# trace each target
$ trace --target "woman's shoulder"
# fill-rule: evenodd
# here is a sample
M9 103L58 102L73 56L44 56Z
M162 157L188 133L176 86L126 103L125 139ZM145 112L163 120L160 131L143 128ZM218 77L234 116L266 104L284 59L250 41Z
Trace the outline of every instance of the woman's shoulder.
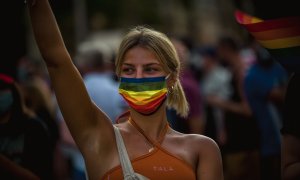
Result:
M181 147L180 149L185 152L183 152L179 153L180 155L196 169L201 166L202 168L206 167L207 168L211 166L215 167L215 166L219 167L221 163L222 165L221 158L221 153L219 148L216 142L212 139L206 136L198 134L185 134L173 132L172 142L173 146L171 147Z
M174 131L173 134L173 138L175 138L179 140L177 141L181 141L184 145L192 147L196 150L203 151L209 151L215 149L215 150L219 150L219 147L215 141L211 138L204 135L198 134L185 134Z

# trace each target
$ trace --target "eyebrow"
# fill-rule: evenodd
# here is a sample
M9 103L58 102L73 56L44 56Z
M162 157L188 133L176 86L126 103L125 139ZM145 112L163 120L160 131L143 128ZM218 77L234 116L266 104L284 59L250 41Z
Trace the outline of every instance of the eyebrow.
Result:
M149 63L147 64L142 65L144 66L148 66L157 65L162 66L158 63ZM123 63L123 65L130 66L135 66L133 64L127 63Z

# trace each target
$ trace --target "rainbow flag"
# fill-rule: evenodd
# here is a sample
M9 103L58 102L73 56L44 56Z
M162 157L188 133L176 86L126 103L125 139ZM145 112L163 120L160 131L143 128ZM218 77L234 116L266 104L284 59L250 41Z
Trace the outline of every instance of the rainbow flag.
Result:
M256 17L251 16L239 10L236 10L235 15L237 22L247 29L247 30L262 46L266 48L275 59L289 71L300 71L300 16L294 17L287 17L275 19L267 20L263 20Z
M146 114L151 112L154 109L159 106L162 101L166 98L167 92L167 88L165 80L165 77L156 77L152 78L142 78L138 79L132 78L121 78L121 82L119 88L119 92L131 107L141 112Z

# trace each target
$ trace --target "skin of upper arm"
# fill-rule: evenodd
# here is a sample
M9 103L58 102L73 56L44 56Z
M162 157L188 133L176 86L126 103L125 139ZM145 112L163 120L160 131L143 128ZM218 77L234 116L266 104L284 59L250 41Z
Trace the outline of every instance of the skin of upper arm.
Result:
M197 168L197 179L206 180L222 180L223 178L223 171L222 160L220 150L216 142L211 139L207 137L201 136L204 138L201 138L200 142L196 143L200 145L199 146L198 163Z
M58 104L70 132L81 152L85 155L85 159L92 159L88 162L93 162L98 163L93 159L109 159L105 155L114 147L113 128L110 120L92 101L89 96L81 76L79 72L73 63L70 55L65 45L55 18L48 0L37 0L34 6L28 6L34 37L39 48L41 55L47 66L51 81L51 85L54 89Z
M85 139L91 134L91 130L96 129L102 132L101 130L107 128L109 120L97 107L91 100L88 94L81 76L79 72L73 63L70 55L66 47L58 25L55 16L52 11L51 6L48 0L39 0L32 6L28 6L33 33L40 52L49 73L51 81L51 85L53 88L61 111L68 127L74 139L77 144L83 144ZM102 137L108 134L102 134L101 133ZM100 113L102 118L98 118Z
M51 79L51 83L55 91L56 97L64 119L70 132L76 143L81 151L88 152L87 154L92 154L105 151L106 153L107 149L112 148L113 142L112 138L106 138L108 137L112 137L113 133L111 122L109 118L92 102L88 94L85 86L81 76L73 63L69 60L64 60L59 66L55 67L48 67ZM106 146L100 146L100 144L106 144Z

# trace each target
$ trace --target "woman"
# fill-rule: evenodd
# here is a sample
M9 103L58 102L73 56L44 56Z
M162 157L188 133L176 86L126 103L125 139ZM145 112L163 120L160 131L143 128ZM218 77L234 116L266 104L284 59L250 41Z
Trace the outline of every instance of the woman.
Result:
M134 179L141 176L136 174L125 177L124 169L119 164L128 153L134 170L139 174L150 179L213 179L218 180L223 178L220 152L215 142L206 137L198 135L185 135L172 130L168 125L165 110L167 106L175 108L179 114L185 116L188 110L185 97L178 79L179 71L179 62L175 49L165 35L156 31L141 27L133 29L124 38L120 46L116 62L117 75L121 78L120 93L130 105L130 116L129 120L119 124L114 127L108 117L93 103L89 97L79 73L75 67L65 46L49 4L47 0L37 0L34 5L29 5L30 13L34 34L41 53L46 63L59 105L69 129L85 160L88 175L89 179L121 179L130 177ZM126 146L127 152L119 156L116 142L120 139L119 132ZM119 138L115 139L115 133Z

